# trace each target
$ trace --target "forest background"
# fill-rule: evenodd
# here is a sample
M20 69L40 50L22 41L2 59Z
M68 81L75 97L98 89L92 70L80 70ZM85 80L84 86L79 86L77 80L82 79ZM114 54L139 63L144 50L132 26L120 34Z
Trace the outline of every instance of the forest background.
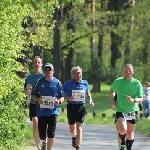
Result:
M124 65L128 63L132 63L134 67L135 71L134 77L139 79L142 83L146 81L150 81L149 71L150 67L150 52L149 48L150 30L150 19L149 14L150 0L40 0L1 0L0 5L0 73L0 135L0 145L1 149L7 149L16 150L18 144L21 144L24 138L24 133L26 126L26 116L23 110L23 106L25 99L23 91L24 80L28 73L32 72L31 65L32 56L39 55L43 58L43 63L50 62L55 66L55 77L62 81L62 83L71 78L71 67L79 65L83 70L83 78L89 81L92 86L92 92L101 92L101 83L111 84L115 78L123 75L122 73Z

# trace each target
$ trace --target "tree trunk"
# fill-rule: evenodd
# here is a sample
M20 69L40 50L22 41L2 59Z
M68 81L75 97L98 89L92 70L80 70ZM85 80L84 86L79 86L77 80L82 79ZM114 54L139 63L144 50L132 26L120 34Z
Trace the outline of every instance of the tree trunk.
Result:
M124 65L125 65L131 62L131 52L132 38L134 23L134 14L135 0L132 0L132 8L133 6L132 12L131 21L131 25L129 29L129 36L126 47L124 53Z
M61 6L58 10L56 7L54 15L54 20L56 20L55 26L53 30L53 34L54 38L53 43L53 63L55 70L55 74L54 76L60 80L61 80L61 62L62 58L61 45L61 25L62 21L63 9Z
M93 85L92 92L99 92L99 88L100 90L99 86L100 82L99 84L98 80L94 77L98 76L96 69L97 69L95 65L96 65L96 60L95 59L96 53L95 48L96 50L95 43L95 38L93 33L93 36L92 36L90 41L91 45L91 67L92 73L91 71L93 81ZM94 31L95 27L95 0L92 0L92 14L93 12L92 19L92 28Z
M70 80L72 78L71 71L72 67L76 66L75 65L76 60L75 62L76 58L76 53L74 48L71 48L70 47L69 52L67 56L66 63L66 72L67 70L66 75L66 80Z

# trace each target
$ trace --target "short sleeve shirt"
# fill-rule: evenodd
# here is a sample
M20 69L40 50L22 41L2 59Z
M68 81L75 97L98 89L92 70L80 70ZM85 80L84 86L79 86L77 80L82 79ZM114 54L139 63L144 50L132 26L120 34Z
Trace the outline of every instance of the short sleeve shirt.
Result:
M66 96L71 97L75 92L77 96L77 92L79 92L79 98L80 97L84 98L83 99L79 101L75 101L75 100L73 101L68 99L67 102L67 103L72 104L84 104L85 102L85 92L86 94L89 90L89 86L87 81L85 80L81 80L80 82L76 82L74 79L70 80L64 83L63 87L65 95ZM82 95L80 92L80 91L82 91Z
M129 112L136 111L138 110L137 103L132 103L128 102L128 101L126 97L126 96L130 96L134 99L136 98L143 97L143 89L141 84L139 80L135 79L132 77L131 81L130 79L129 81L124 79L124 77L122 77L117 79L113 82L113 83L110 90L112 91L116 91L117 95L116 112Z
M33 87L37 80L45 76L44 75L43 73L37 75L33 73L31 74L30 74L26 77L25 81L25 85L24 85L26 89L27 84L29 84ZM35 104L37 103L35 101L31 99L30 102L30 103Z
M41 79L37 81L32 90L32 91L31 95L42 96L48 96L55 97L59 99L59 98L64 97L64 94L63 89L59 83L60 83L55 77L50 81L45 80L45 77L42 77ZM40 108L40 106L38 102L37 104L37 116L39 117L46 116L50 116L54 114L58 115L59 114L59 110L58 105L55 104L53 109L45 108Z

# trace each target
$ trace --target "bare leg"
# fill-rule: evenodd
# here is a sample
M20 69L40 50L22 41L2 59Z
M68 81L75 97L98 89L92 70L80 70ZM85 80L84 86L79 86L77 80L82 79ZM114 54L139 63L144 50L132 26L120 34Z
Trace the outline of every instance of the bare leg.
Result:
M81 123L77 122L76 126L77 130L76 143L77 141L76 146L78 146L80 147L82 140L82 133L83 123Z
M52 148L54 144L55 138L48 138L47 146L47 150L52 150Z
M40 142L39 134L38 129L38 118L36 117L32 117L33 127L33 135L36 145L38 149L39 150L41 149Z
M74 125L69 125L70 135L71 133L72 139L72 145L75 149L76 145L76 133L77 135L76 130L76 124L72 124Z
M69 125L70 133L72 137L76 137L76 133L77 135L76 130L76 124L72 124L74 125Z
M120 149L121 144L121 140L119 136L119 132L118 125L116 122L116 128L118 135L118 143Z
M127 150L131 150L134 140L134 134L135 124L131 124L130 122L127 122L127 138L126 142Z

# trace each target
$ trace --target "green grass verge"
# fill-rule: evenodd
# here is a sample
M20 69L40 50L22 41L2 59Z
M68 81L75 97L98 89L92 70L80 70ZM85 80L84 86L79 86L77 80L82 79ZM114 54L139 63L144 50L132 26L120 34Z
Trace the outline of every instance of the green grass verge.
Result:
M114 121L113 114L116 112L112 110L110 106L110 99L109 92L110 86L108 85L104 85L104 83L101 87L101 93L91 93L92 95L93 100L95 104L95 106L94 108L90 108L88 101L86 103L86 107L87 113L85 117L85 124L91 124L102 125L106 124L108 125L115 126ZM150 120L147 119L141 120L139 118L139 122L137 123L136 130L140 131L140 132L150 136L150 130L149 123L150 125ZM66 107L67 103L65 102L60 105L60 114L58 118L58 122L66 122L67 124L67 119L66 115L67 115L66 111ZM32 133L32 130L29 130L29 132L27 128L26 133L26 139L33 138ZM102 117L102 114L105 114L106 116L107 117ZM93 113L97 114L95 115L97 116L93 116ZM29 128L31 128L30 126ZM31 133L29 133L30 131Z

